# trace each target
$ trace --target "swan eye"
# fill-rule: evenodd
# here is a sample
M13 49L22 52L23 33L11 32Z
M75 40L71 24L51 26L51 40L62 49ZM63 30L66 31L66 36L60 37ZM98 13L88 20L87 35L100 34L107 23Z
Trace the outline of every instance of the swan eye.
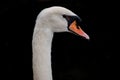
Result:
M66 15L63 15L63 16L68 22L70 19L70 17Z

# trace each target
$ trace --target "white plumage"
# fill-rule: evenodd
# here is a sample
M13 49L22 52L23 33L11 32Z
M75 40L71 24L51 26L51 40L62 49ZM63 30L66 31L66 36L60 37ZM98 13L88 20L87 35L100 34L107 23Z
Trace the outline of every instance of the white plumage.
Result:
M34 30L33 38L32 42L33 56L33 72L34 80L52 80L52 76L51 59L51 45L54 31L55 32L62 32L66 31L68 32L70 31L68 26L68 22L69 18L68 20L62 16L64 15L73 16L77 16L76 14L71 11L67 9L62 7L55 6L53 7L47 8L41 11L37 18ZM85 34L81 36L83 36L87 38L88 38L87 34L83 33Z

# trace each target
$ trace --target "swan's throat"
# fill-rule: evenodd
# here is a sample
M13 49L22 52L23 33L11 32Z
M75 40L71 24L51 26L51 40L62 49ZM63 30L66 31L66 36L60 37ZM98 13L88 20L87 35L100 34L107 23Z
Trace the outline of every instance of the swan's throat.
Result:
M52 75L51 60L51 45L53 36L53 32L49 29L40 29L38 30L36 29L33 35L33 39L32 43L33 49L33 74L34 80L52 80Z

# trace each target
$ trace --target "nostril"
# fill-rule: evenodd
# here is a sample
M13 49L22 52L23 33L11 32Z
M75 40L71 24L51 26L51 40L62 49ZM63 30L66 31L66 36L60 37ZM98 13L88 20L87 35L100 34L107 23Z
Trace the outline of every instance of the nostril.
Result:
M76 28L79 29L80 29L80 26L76 25Z

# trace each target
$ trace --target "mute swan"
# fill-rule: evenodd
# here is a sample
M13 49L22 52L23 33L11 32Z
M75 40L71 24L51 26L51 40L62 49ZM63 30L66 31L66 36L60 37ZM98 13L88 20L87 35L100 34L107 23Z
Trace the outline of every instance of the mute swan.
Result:
M52 80L52 76L51 59L51 45L54 31L55 32L73 32L77 34L86 38L87 39L89 39L89 37L80 27L81 20L76 14L69 10L63 7L56 6L52 6L54 7L47 8L41 11L39 15L37 17L35 26L34 30L32 43L33 55L33 76L34 80Z

